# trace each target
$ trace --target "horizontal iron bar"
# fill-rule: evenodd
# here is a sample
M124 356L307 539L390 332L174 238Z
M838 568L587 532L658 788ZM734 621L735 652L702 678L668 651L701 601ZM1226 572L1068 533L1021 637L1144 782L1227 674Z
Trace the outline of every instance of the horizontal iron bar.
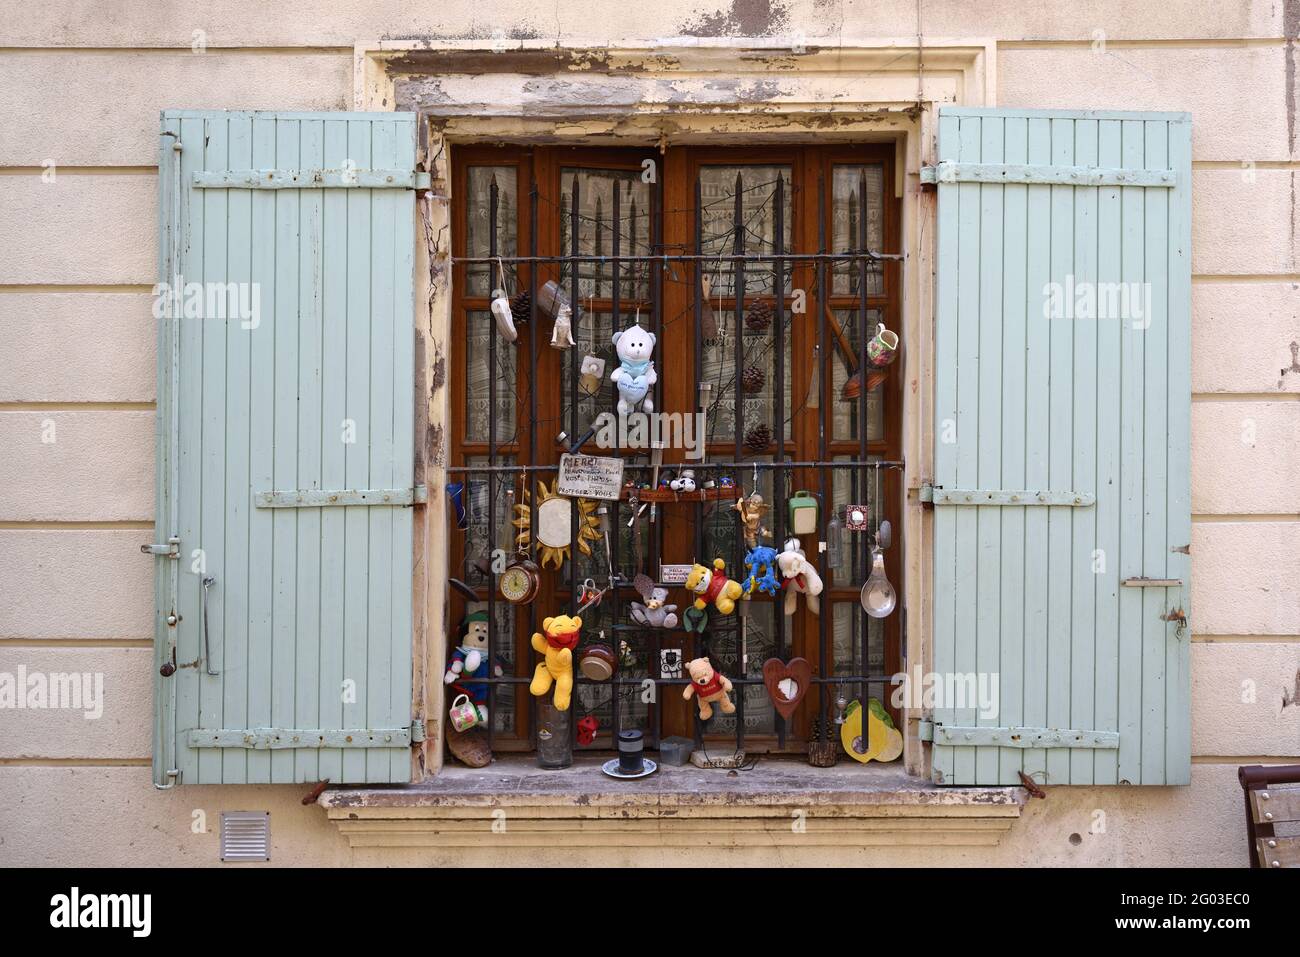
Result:
M1092 506L1096 500L1094 494L1069 491L990 490L984 489L948 489L935 487L931 493L931 502L936 505L1009 506Z
M869 250L831 253L780 253L684 254L643 254L619 256L585 254L548 256L506 256L450 257L453 263L496 265L498 262L511 264L584 263L615 264L646 262L650 263L693 262L717 263L748 262L854 261L863 259L882 261L902 261L904 254L890 254Z
M1145 170L1072 166L960 163L944 161L932 167L923 167L921 174L922 183L950 183L969 182L973 183L1090 186L1129 186L1171 188L1177 184L1177 172L1171 169Z
M1183 584L1182 580L1178 579L1161 579L1151 578L1135 577L1123 579L1121 585L1125 587L1177 587Z
M1119 748L1119 733L1106 731L1017 727L979 727L949 726L935 723L933 731L935 745L1047 749L1064 748L1114 750Z
M275 170L262 170L196 171L193 175L193 187L200 189L299 189L303 188L422 189L429 187L429 174L399 169L371 169L365 170L329 169Z
M253 729L193 729L188 732L187 743L189 748L240 748L258 750L275 750L305 748L338 748L342 749L375 748L409 748L411 744L411 730L409 726L402 728L380 729L350 729L336 730L261 728Z
M427 486L418 486L413 488L395 489L296 490L261 492L255 494L255 505L259 508L310 508L340 506L406 506L427 501Z
M699 463L690 462L664 463L659 467L690 468L697 472L711 470L738 470L751 471L756 465L759 471L804 468L888 469L901 469L906 466L902 460L871 462L814 461L792 462L721 462ZM445 469L449 473L532 472L558 471L558 464L541 465L450 466ZM652 464L625 463L625 470L649 471L656 467Z

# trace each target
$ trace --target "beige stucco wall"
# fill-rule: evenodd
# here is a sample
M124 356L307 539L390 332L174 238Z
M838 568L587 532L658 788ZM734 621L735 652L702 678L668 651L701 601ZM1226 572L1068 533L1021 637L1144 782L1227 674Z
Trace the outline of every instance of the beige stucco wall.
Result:
M217 864L215 822L220 809L271 809L277 863L324 864L374 860L350 848L319 808L299 805L302 788L188 787L162 794L149 784L151 565L137 550L153 531L154 330L148 293L155 271L157 113L167 107L342 110L354 103L354 46L392 38L438 43L499 36L576 45L673 37L757 36L847 47L916 34L917 4L900 0L666 0L650 5L611 0L559 0L558 4L328 0L268 6L258 0L92 3L28 4L0 40L0 344L0 670L99 671L105 675L105 715L94 722L63 712L0 712L0 864ZM1193 357L1193 784L1182 789L1057 789L1029 806L999 847L991 849L747 849L728 852L743 862L1239 864L1244 860L1242 810L1234 770L1239 763L1300 760L1300 705L1284 706L1300 688L1300 377L1290 344L1300 340L1300 0L979 4L923 0L920 23L923 36L993 44L998 105L1189 110L1194 116ZM646 863L685 862L679 851L591 851L592 859ZM494 859L490 850L389 855L404 864ZM209 833L193 833L194 811L207 812ZM1104 834L1089 831L1098 809L1107 815ZM52 425L58 441L40 441Z

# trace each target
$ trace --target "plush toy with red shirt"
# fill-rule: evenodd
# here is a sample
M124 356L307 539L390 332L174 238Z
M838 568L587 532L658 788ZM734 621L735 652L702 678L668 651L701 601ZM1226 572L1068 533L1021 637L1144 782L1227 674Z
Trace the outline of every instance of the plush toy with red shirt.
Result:
M723 714L735 713L736 708L729 695L733 687L732 682L726 677L716 672L707 658L696 658L685 663L685 668L691 679L691 683L684 689L683 698L688 701L693 697L697 699L699 717L703 721L709 720L713 714L712 704L717 703Z
M534 676L530 684L530 693L536 697L542 697L554 686L553 704L557 711L565 711L569 709L573 684L573 652L581 637L582 618L560 615L544 619L542 632L533 633L531 645L534 650L544 655L545 660L537 665Z

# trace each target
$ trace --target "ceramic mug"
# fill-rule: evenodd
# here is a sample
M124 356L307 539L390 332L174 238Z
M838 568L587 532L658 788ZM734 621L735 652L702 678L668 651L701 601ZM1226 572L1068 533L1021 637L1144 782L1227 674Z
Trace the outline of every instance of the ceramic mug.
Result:
M889 365L897 358L899 343L897 334L889 330L882 324L878 324L876 334L868 341L866 349L869 363L876 367L883 367Z
M478 724L478 710L466 694L461 694L454 699L449 712L450 720L454 729L458 732L463 733Z

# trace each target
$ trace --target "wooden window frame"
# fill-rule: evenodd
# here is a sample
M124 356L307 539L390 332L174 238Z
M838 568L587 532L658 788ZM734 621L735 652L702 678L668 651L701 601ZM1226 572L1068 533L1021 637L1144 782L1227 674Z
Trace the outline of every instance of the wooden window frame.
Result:
M453 258L467 255L468 169L478 166L514 166L517 170L517 251L527 254L531 228L537 227L539 254L560 255L559 177L562 167L578 166L640 170L643 158L656 158L663 183L660 233L664 249L689 249L693 240L693 190L700 168L706 165L789 165L793 181L805 186L795 193L791 252L817 250L816 179L824 176L828 206L833 207L833 170L836 165L882 165L883 252L900 249L901 202L893 190L896 156L892 142L820 146L726 147L671 147L659 156L650 148L457 146L453 154L451 228ZM448 360L451 408L448 463L454 467L465 467L469 458L489 455L487 442L465 443L467 312L488 310L489 298L468 296L464 263L457 263L453 272L452 318ZM496 446L497 455L527 458L530 446L537 450L531 464L557 464L560 452L551 429L539 424L538 435L530 436L527 404L529 363L523 359L540 333L539 359L549 358L549 322L545 330L522 327L516 345L498 343L498 348L520 349L516 442ZM536 603L515 616L515 678L530 676L534 663L527 637L545 615L567 611L568 586L556 572L547 571ZM891 374L883 386L885 435L867 445L869 455L901 461L903 441L901 374ZM887 326L901 332L901 264L895 261L884 264L882 295L868 297L868 309L880 308ZM812 324L791 324L791 395L808 389L810 363L800 363L797 357L811 354ZM903 474L889 469L880 477L885 513L896 531L892 555L901 555ZM662 410L694 409L696 398L693 376L661 373ZM530 699L525 682L516 686L516 738L498 735L495 747L502 751L530 749ZM692 734L693 717L671 685L662 687L662 734ZM563 406L559 363L540 361L537 376L537 394L556 404L555 411L539 409L539 423L558 417ZM786 453L802 455L818 432L818 410L807 406L794 416ZM899 672L904 609L884 619L885 676ZM801 751L815 712L816 690L810 692L789 730L786 750ZM691 284L669 282L665 275L660 300L664 317L689 311ZM786 265L794 288L809 289L809 315L820 309L812 264ZM859 583L829 587L823 598L823 613L831 616L834 602L857 602ZM859 441L827 439L826 458L859 454ZM527 198L534 179L542 196L553 189L552 202L539 202L536 224L531 222ZM665 560L684 561L681 540L665 534L662 547ZM821 405L834 402L828 356L823 356ZM462 569L464 536L453 532L450 568ZM746 735L747 744L758 750L774 750L775 735ZM538 265L536 287L559 274L559 265ZM464 601L453 594L450 632L464 613ZM896 588L903 595L902 563L894 560L889 568ZM818 668L818 642L805 640L803 654ZM530 266L518 265L518 289L529 288ZM855 296L830 297L832 308L858 305ZM698 284L698 272L692 264L677 264L676 269ZM869 693L880 697L896 716L885 687L873 685ZM682 633L683 647L689 656L697 639ZM807 487L792 472L786 489ZM662 371L665 341L661 340L655 353ZM621 319L631 319L629 305L624 301ZM709 455L731 453L718 446ZM611 304L597 299L597 311ZM628 588L622 600L637 597Z

